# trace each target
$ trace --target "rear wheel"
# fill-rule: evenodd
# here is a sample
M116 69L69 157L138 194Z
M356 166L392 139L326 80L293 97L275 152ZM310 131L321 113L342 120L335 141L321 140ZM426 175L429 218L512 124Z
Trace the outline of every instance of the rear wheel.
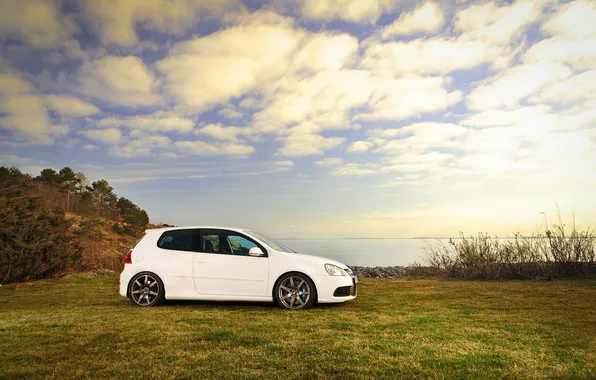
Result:
M156 306L162 303L165 297L165 293L163 283L157 275L150 273L140 273L131 280L129 287L129 294L131 302L135 305L144 307L151 306Z
M283 275L277 282L274 292L274 299L279 306L286 309L295 310L310 308L315 302L317 296L314 284L309 277L301 273L294 272Z

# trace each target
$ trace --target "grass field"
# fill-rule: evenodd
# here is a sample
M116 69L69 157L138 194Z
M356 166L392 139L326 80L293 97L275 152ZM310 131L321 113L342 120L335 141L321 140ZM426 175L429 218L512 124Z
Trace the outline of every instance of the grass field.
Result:
M305 311L285 311L268 304L178 302L151 309L136 308L118 294L118 279L110 277L88 277L78 275L63 279L0 287L0 378L38 377L69 378L96 377L141 378L204 378L208 377L297 378L429 377L434 378L543 377L596 378L596 281L512 282L479 282L432 279L362 280L358 298L342 307L319 307Z

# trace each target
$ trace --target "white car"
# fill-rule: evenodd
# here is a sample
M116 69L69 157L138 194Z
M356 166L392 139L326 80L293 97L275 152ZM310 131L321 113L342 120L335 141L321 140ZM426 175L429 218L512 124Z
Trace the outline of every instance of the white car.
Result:
M199 227L148 229L145 235L127 254L124 269L120 276L120 294L139 306L154 306L166 300L258 301L275 302L281 307L288 309L305 309L316 303L340 303L356 298L358 279L347 266L339 262L315 256L298 254L277 241L255 232L242 229L222 227Z

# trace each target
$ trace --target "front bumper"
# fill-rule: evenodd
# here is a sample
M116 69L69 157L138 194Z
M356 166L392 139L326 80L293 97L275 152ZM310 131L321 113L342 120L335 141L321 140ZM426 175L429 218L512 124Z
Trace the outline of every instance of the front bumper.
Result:
M340 276L320 275L313 278L313 279L317 288L318 298L318 303L339 303L355 299L357 296L357 278L349 276ZM350 295L339 296L347 293L341 291L337 292L338 288L345 288L347 287L351 288Z

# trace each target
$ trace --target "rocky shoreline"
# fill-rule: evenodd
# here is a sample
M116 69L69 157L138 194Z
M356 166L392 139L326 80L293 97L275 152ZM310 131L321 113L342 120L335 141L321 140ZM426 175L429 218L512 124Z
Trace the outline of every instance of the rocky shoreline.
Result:
M405 277L433 277L442 275L441 271L434 268L421 266L405 266L372 267L352 266L351 269L359 278L383 278L387 279Z

